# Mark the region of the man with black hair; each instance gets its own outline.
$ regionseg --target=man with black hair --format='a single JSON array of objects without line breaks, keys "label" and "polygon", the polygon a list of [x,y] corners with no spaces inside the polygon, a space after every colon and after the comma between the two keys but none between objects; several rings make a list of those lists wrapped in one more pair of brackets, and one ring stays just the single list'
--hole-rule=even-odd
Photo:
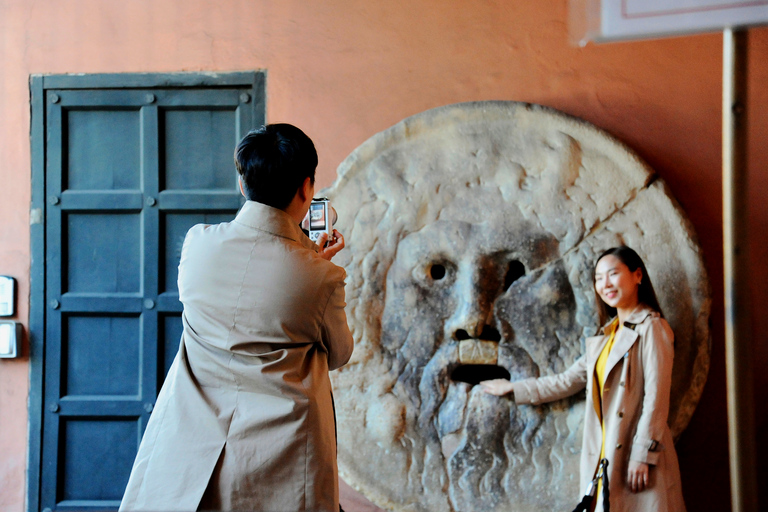
[{"label": "man with black hair", "polygon": [[353,345],[344,310],[344,270],[329,261],[345,244],[339,231],[326,248],[327,235],[321,236],[316,246],[299,228],[313,197],[317,154],[311,140],[298,127],[276,123],[248,133],[237,146],[235,157],[241,191],[248,200],[232,222],[191,227],[184,242],[179,269],[179,297],[184,306],[181,345],[160,393],[140,447],[120,509],[156,511],[233,510],[335,512],[339,510],[335,428],[329,371],[343,366],[351,356]]}]

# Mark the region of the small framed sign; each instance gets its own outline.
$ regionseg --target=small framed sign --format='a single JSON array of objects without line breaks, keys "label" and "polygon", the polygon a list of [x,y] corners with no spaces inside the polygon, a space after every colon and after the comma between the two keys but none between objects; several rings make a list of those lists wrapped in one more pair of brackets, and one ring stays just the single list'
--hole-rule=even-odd
[{"label": "small framed sign", "polygon": [[768,23],[768,0],[571,0],[571,21],[579,27],[572,27],[572,35],[584,42],[588,40],[599,41],[621,40],[671,36],[695,33],[721,31],[726,28],[746,27]]},{"label": "small framed sign", "polygon": [[14,278],[7,276],[0,276],[0,317],[13,316],[15,312],[16,283]]},{"label": "small framed sign", "polygon": [[20,356],[20,343],[22,336],[22,326],[20,323],[12,321],[0,321],[0,358],[16,358]]}]

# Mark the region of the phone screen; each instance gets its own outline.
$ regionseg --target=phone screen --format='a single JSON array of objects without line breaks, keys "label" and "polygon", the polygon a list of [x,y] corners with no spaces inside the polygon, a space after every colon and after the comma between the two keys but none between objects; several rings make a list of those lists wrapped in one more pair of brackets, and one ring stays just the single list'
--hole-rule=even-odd
[{"label": "phone screen", "polygon": [[310,230],[322,230],[326,229],[326,225],[325,206],[323,203],[313,203],[310,207]]}]

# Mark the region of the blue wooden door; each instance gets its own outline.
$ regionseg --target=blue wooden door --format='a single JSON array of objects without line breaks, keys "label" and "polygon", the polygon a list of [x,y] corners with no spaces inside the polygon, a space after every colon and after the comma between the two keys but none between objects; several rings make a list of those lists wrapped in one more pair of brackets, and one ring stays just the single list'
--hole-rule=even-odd
[{"label": "blue wooden door", "polygon": [[238,86],[216,84],[215,78],[206,77],[206,85],[165,87],[157,77],[144,76],[153,86],[143,88],[139,82],[120,87],[120,74],[96,77],[108,87],[88,87],[88,77],[61,77],[42,88],[45,113],[45,249],[44,332],[40,423],[41,433],[38,496],[30,496],[36,510],[114,509],[119,505],[137,449],[163,379],[177,350],[181,329],[181,310],[176,283],[179,255],[186,231],[193,225],[231,220],[242,203],[233,162],[234,145],[245,132],[264,120],[263,91],[257,79]]}]

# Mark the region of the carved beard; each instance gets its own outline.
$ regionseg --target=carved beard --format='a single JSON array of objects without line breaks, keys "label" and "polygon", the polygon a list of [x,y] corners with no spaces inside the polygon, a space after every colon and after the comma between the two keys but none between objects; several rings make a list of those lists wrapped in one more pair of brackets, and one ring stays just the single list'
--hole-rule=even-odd
[{"label": "carved beard", "polygon": [[[382,341],[393,371],[399,376],[393,394],[406,406],[407,430],[415,457],[424,453],[422,481],[436,480],[429,472],[442,471],[447,479],[447,485],[422,492],[447,492],[454,510],[509,510],[511,502],[516,504],[514,510],[538,510],[549,500],[554,508],[576,498],[577,489],[553,488],[552,483],[564,479],[564,470],[574,473],[574,486],[578,486],[578,448],[580,444],[580,420],[574,424],[571,407],[577,400],[571,399],[555,407],[518,405],[509,397],[496,397],[485,393],[477,386],[451,380],[451,373],[459,366],[458,341],[443,339],[443,319],[429,314],[430,303],[419,301],[422,309],[409,317],[418,320],[404,325],[399,318],[384,316]],[[498,364],[509,372],[511,381],[564,370],[563,356],[572,361],[579,350],[578,338],[582,328],[575,321],[575,300],[563,268],[558,264],[525,277],[519,285],[497,301],[495,308],[497,328],[502,335],[498,351]],[[553,288],[558,296],[551,297]]]}]

